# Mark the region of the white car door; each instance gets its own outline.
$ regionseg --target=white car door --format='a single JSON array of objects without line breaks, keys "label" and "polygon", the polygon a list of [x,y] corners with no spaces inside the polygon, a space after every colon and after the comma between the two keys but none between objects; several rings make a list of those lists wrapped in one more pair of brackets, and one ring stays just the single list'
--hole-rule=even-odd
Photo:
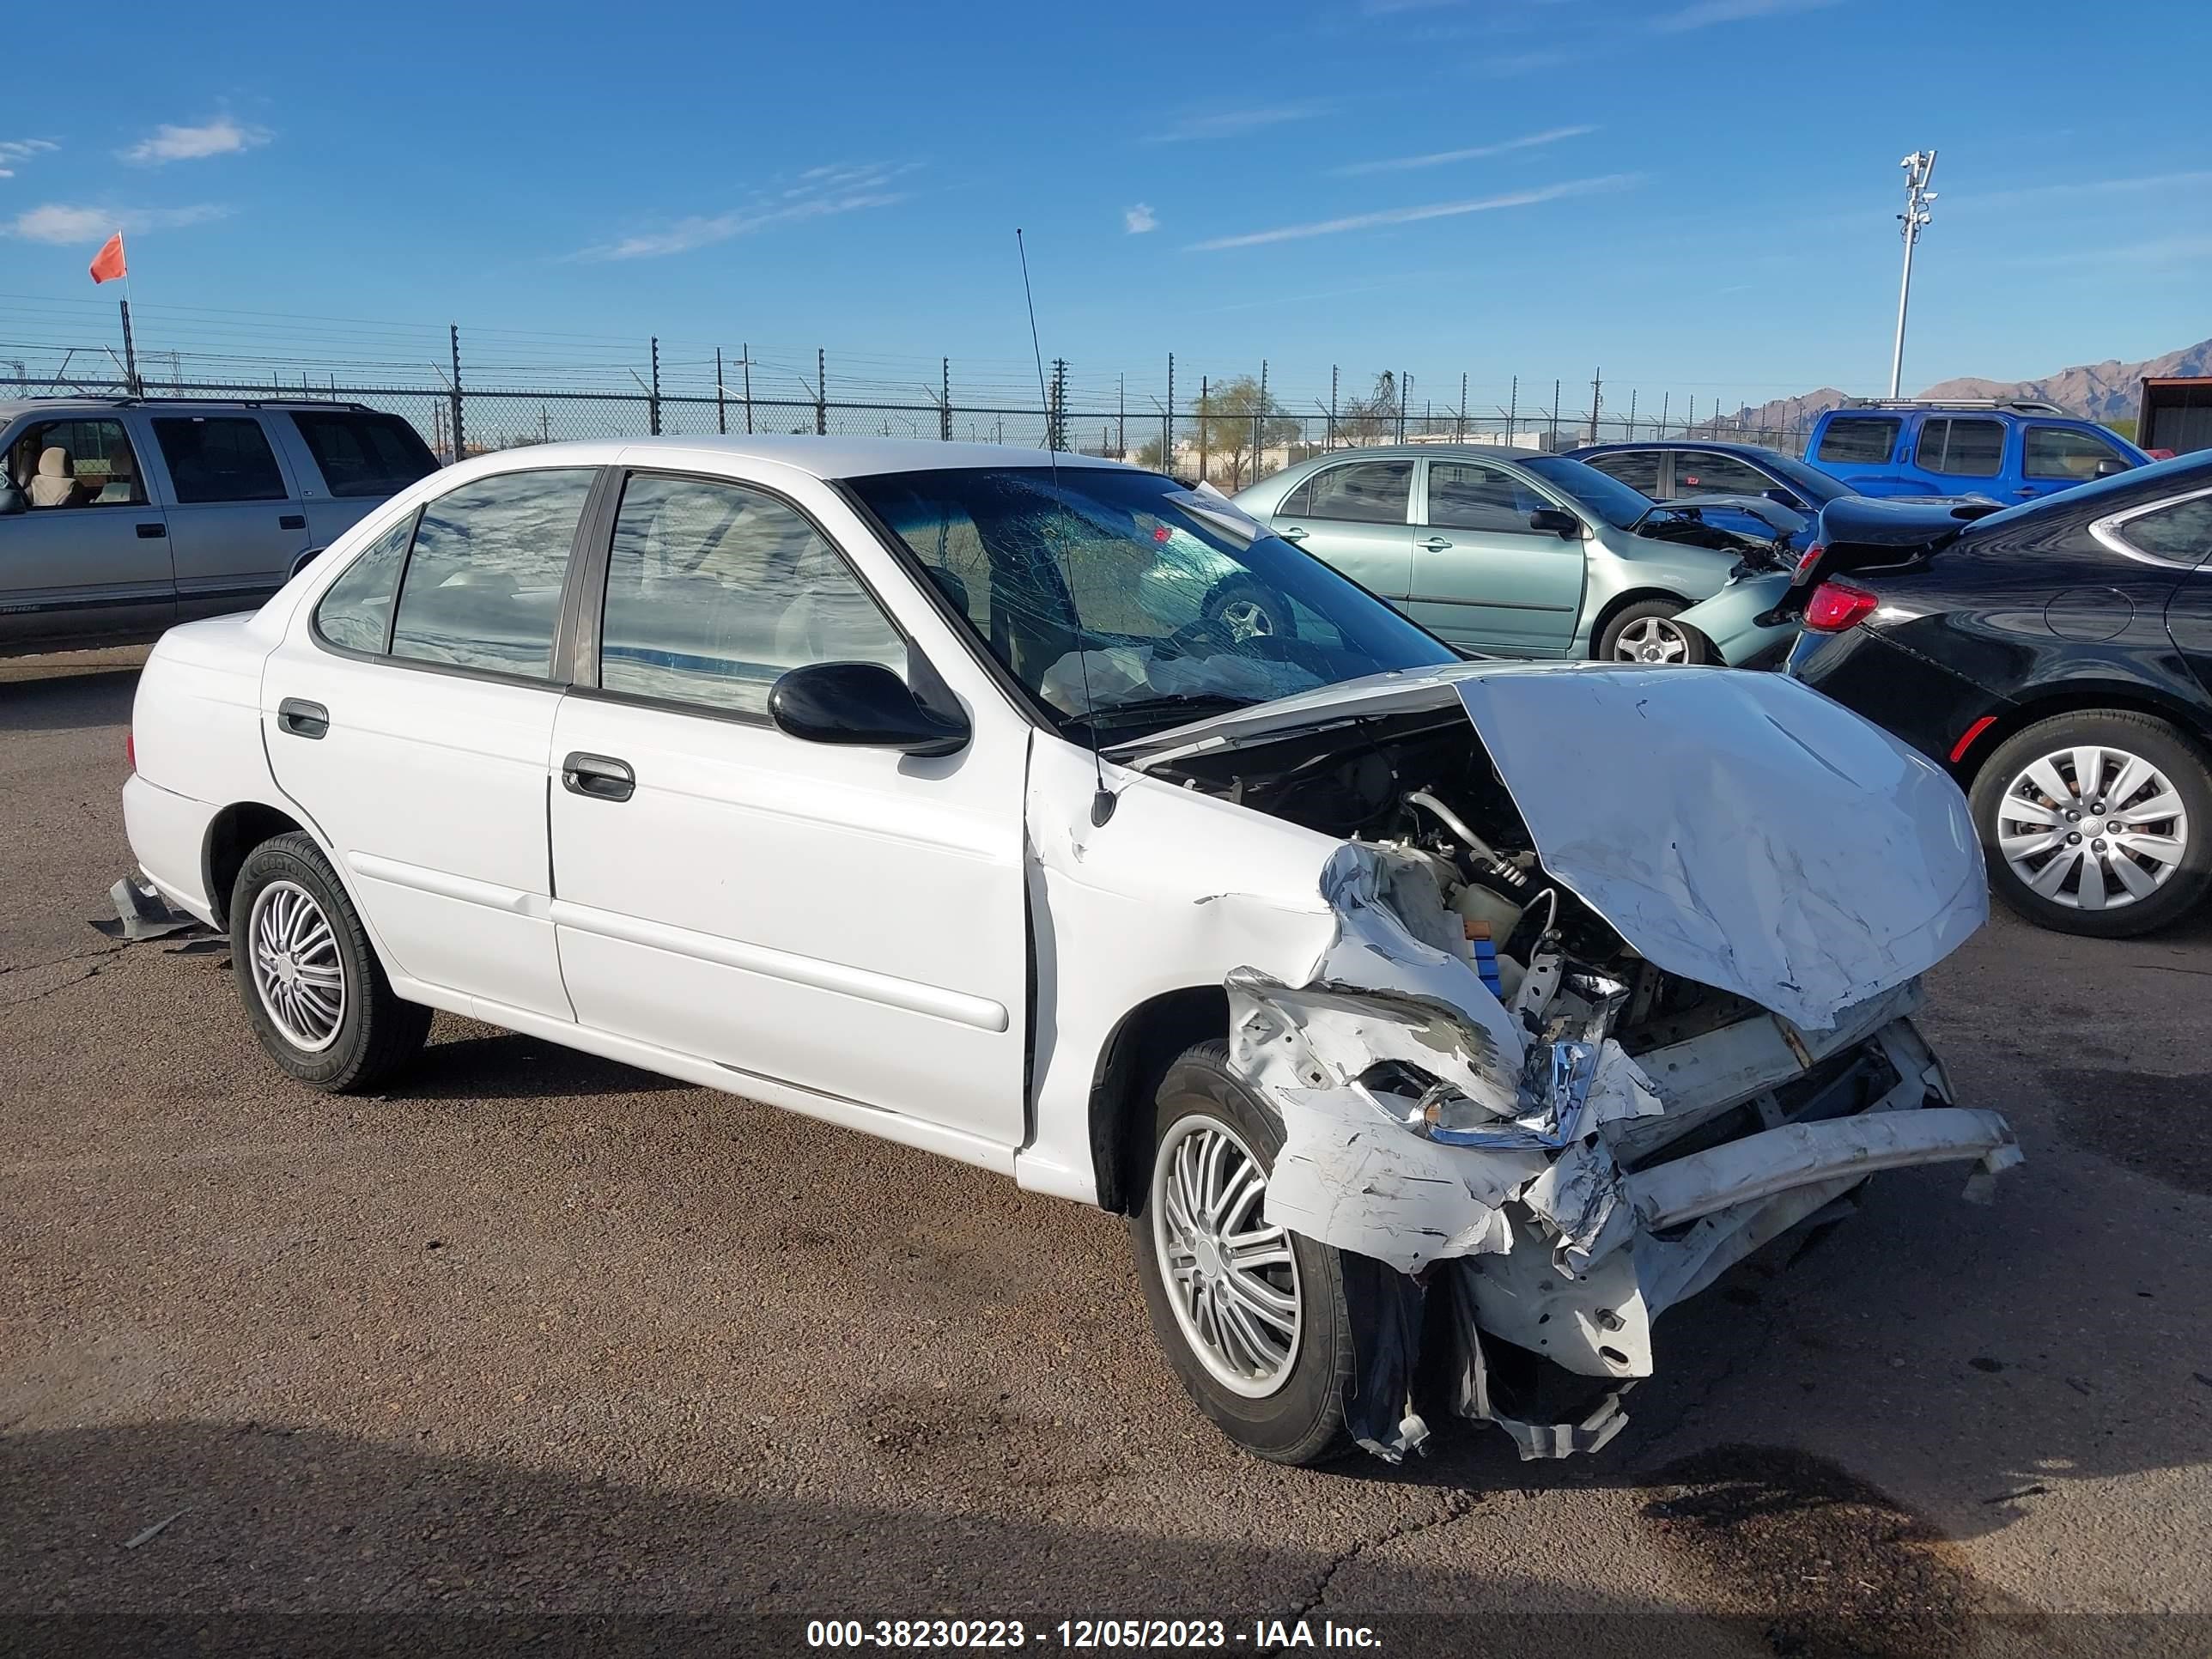
[{"label": "white car door", "polygon": [[331,841],[355,896],[398,975],[487,1001],[485,1017],[497,1022],[501,1006],[570,1019],[551,925],[545,782],[560,694],[556,640],[572,547],[598,470],[575,467],[498,472],[460,484],[387,526],[298,619],[264,671],[262,700],[267,750],[277,783]]},{"label": "white car door", "polygon": [[[1030,732],[855,514],[820,481],[776,467],[782,494],[728,478],[640,470],[627,474],[605,552],[605,583],[586,578],[577,680],[556,716],[550,795],[556,928],[564,981],[581,1024],[720,1066],[737,1089],[764,1082],[826,1103],[901,1114],[870,1127],[987,1161],[1024,1139],[1027,965],[1023,793]],[[769,718],[768,693],[779,675],[804,663],[869,661],[951,690],[970,712],[971,736],[959,752],[937,757],[799,740]]]}]

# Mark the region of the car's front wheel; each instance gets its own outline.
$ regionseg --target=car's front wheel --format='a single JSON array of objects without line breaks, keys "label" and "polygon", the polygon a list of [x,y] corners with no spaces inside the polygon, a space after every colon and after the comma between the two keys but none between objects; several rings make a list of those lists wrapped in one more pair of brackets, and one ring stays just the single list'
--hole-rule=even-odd
[{"label": "car's front wheel", "polygon": [[228,914],[235,977],[250,1024],[265,1052],[294,1078],[329,1092],[368,1091],[418,1052],[427,1037],[432,1011],[398,998],[375,956],[358,915],[317,845],[305,833],[293,832],[264,842],[246,856],[234,885]]},{"label": "car's front wheel", "polygon": [[1234,576],[1218,585],[1207,598],[1204,611],[1205,619],[1217,623],[1238,643],[1255,638],[1289,638],[1296,636],[1296,624],[1287,600],[1279,593],[1252,578]]},{"label": "car's front wheel", "polygon": [[1230,1073],[1225,1043],[1212,1041],[1188,1049],[1170,1069],[1157,1094],[1155,1151],[1142,1210],[1131,1220],[1139,1276],[1155,1333],[1173,1369],[1200,1407],[1237,1443],[1264,1459],[1294,1464],[1312,1463],[1346,1448],[1345,1401],[1354,1359],[1339,1252],[1264,1221],[1264,1187],[1284,1136],[1274,1114]]},{"label": "car's front wheel", "polygon": [[1686,607],[1670,599],[1644,600],[1624,607],[1605,623],[1594,653],[1598,660],[1639,663],[1650,665],[1694,665],[1706,661],[1710,653],[1700,634],[1676,620]]},{"label": "car's front wheel", "polygon": [[1995,892],[2010,908],[2030,921],[2058,931],[2108,938],[2132,937],[2165,926],[2193,907],[2212,884],[2212,772],[2203,752],[2169,722],[2131,711],[2074,712],[2044,720],[2017,733],[1992,752],[1975,779],[1970,798]]}]

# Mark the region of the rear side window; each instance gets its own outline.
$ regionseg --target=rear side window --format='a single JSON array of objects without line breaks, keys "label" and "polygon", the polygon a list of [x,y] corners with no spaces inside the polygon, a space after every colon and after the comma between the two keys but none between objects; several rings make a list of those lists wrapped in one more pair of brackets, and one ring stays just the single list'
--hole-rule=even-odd
[{"label": "rear side window", "polygon": [[2098,465],[2106,461],[2128,462],[2115,447],[2081,429],[2035,424],[2027,427],[2024,440],[2024,475],[2030,479],[2083,482],[2096,477]]},{"label": "rear side window", "polygon": [[547,678],[572,541],[595,474],[589,468],[505,472],[465,484],[424,506],[399,592],[391,650],[395,657]]},{"label": "rear side window", "polygon": [[2196,565],[2212,554],[2212,496],[2201,496],[2160,507],[2128,520],[2118,530],[2126,543],[2148,554],[2179,563]]},{"label": "rear side window", "polygon": [[287,490],[278,464],[258,420],[251,416],[157,417],[152,423],[180,505],[286,499]]},{"label": "rear side window", "polygon": [[1917,464],[1924,471],[1963,477],[1995,477],[2001,469],[2004,441],[2004,425],[1995,420],[1929,418],[1923,422],[1916,455]]},{"label": "rear side window", "polygon": [[291,416],[323,477],[330,495],[341,498],[380,497],[393,494],[436,469],[436,460],[415,428],[398,416],[356,411],[294,412]]},{"label": "rear side window", "polygon": [[1296,498],[1306,505],[1292,508],[1293,515],[1341,521],[1402,525],[1407,522],[1413,472],[1411,459],[1362,463],[1325,469],[1301,488]]},{"label": "rear side window", "polygon": [[790,667],[829,661],[869,661],[907,673],[906,643],[835,548],[797,511],[770,496],[733,483],[641,475],[629,480],[616,523],[601,629],[601,688],[766,717],[771,686]]},{"label": "rear side window", "polygon": [[1823,433],[1815,460],[1851,464],[1878,464],[1888,461],[1902,422],[1898,418],[1854,416],[1832,420]]},{"label": "rear side window", "polygon": [[1762,495],[1775,485],[1772,480],[1741,459],[1717,453],[1704,452],[1680,452],[1675,456],[1674,481],[1676,495],[1686,494]]},{"label": "rear side window", "polygon": [[1644,495],[1655,498],[1658,495],[1661,456],[1656,450],[1605,453],[1587,458],[1586,464]]},{"label": "rear side window", "polygon": [[313,616],[314,630],[327,642],[348,650],[381,654],[386,648],[391,629],[393,601],[417,516],[410,513],[363,550],[321,597]]}]

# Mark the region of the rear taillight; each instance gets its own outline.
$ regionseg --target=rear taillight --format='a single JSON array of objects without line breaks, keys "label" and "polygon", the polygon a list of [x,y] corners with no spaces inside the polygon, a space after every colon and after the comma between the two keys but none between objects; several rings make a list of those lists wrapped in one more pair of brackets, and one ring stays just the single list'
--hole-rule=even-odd
[{"label": "rear taillight", "polygon": [[1793,573],[1793,581],[1802,582],[1807,578],[1824,551],[1823,547],[1816,542],[1808,546],[1797,563]]},{"label": "rear taillight", "polygon": [[1813,592],[1806,606],[1802,624],[1809,630],[1826,633],[1841,633],[1856,625],[1875,611],[1880,602],[1878,595],[1846,582],[1833,580],[1822,582]]},{"label": "rear taillight", "polygon": [[126,762],[130,769],[135,773],[136,769],[135,739],[135,732],[126,732]]}]

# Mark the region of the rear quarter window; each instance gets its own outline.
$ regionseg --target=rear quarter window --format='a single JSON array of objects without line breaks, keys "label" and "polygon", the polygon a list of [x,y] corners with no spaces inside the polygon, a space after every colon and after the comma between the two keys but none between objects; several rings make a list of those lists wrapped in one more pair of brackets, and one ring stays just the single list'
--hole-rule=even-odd
[{"label": "rear quarter window", "polygon": [[329,412],[294,412],[292,418],[324,479],[329,495],[341,499],[388,496],[435,470],[437,460],[410,423],[396,415],[335,410]]},{"label": "rear quarter window", "polygon": [[1815,460],[1851,464],[1880,464],[1888,461],[1902,424],[1896,417],[1852,416],[1832,420],[1822,434]]}]

